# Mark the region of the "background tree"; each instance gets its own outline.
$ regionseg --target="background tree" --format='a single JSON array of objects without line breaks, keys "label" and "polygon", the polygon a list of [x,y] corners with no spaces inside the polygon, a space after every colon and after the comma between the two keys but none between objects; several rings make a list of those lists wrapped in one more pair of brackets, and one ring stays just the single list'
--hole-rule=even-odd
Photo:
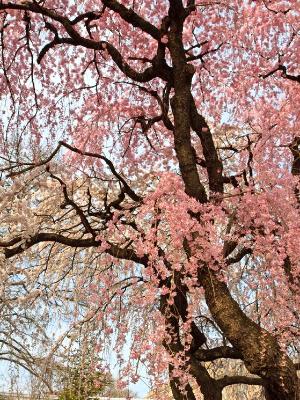
[{"label": "background tree", "polygon": [[83,359],[76,357],[74,364],[65,368],[64,375],[62,382],[62,390],[60,390],[59,397],[62,400],[83,400],[102,394],[108,386],[112,386],[113,381],[110,375],[101,373],[90,361],[88,357]]},{"label": "background tree", "polygon": [[133,396],[133,394],[128,388],[121,390],[118,386],[118,382],[113,377],[108,368],[104,369],[97,351],[97,335],[94,329],[87,323],[69,350],[69,354],[62,360],[62,364],[57,365],[53,385],[61,400],[85,400],[91,397],[103,396],[110,397],[124,397]]},{"label": "background tree", "polygon": [[[97,321],[103,337],[98,343],[101,351],[110,345],[116,350],[121,371],[133,381],[138,380],[138,367],[143,363],[157,383],[168,372],[174,399],[195,399],[192,382],[199,387],[205,399],[222,399],[222,389],[233,384],[258,384],[264,387],[267,400],[294,400],[299,398],[295,359],[299,352],[299,172],[297,167],[299,150],[299,65],[299,10],[296,3],[287,1],[197,2],[180,0],[135,2],[110,0],[73,2],[73,1],[0,1],[1,23],[1,88],[3,108],[1,134],[3,180],[1,190],[1,270],[10,290],[23,280],[24,308],[34,299],[52,299],[67,304],[74,317],[69,329],[74,333],[88,320]],[[243,375],[215,377],[208,371],[205,362],[224,358],[241,360],[253,376]],[[122,349],[130,347],[130,361],[126,361]]]}]

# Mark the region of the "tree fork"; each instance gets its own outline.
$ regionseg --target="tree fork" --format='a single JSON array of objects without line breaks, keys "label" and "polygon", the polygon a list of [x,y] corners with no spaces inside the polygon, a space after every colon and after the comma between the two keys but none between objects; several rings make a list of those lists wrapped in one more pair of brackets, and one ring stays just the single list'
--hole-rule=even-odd
[{"label": "tree fork", "polygon": [[206,301],[211,313],[215,320],[231,343],[241,354],[248,370],[252,373],[262,377],[265,383],[264,386],[267,394],[267,398],[274,400],[299,400],[299,384],[295,367],[289,357],[283,353],[276,339],[268,332],[260,327],[246,316],[232,297],[225,283],[218,280],[214,273],[206,267],[202,267],[199,273],[199,280],[204,288]]}]

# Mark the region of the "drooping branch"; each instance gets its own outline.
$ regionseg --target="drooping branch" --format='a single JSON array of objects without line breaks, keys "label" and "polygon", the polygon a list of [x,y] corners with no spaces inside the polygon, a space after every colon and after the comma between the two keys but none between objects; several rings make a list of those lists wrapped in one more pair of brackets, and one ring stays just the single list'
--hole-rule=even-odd
[{"label": "drooping branch", "polygon": [[10,362],[21,367],[40,380],[46,385],[50,392],[51,394],[52,392],[52,388],[51,383],[44,378],[43,375],[44,374],[40,374],[24,362],[16,358],[12,358],[9,356],[14,356],[14,354],[0,353],[0,360]]},{"label": "drooping branch", "polygon": [[62,146],[74,152],[83,156],[91,157],[100,159],[106,163],[109,168],[111,172],[122,184],[124,188],[124,191],[133,201],[138,202],[142,201],[142,197],[136,194],[134,190],[130,187],[124,178],[117,172],[113,163],[106,157],[100,154],[89,152],[83,151],[61,140],[52,153],[44,160],[39,161],[41,162],[34,163],[23,169],[15,172],[11,172],[7,177],[14,177],[30,171],[36,168],[41,166],[46,165],[52,160],[59,151]]},{"label": "drooping branch", "polygon": [[[197,169],[198,162],[191,143],[190,129],[194,129],[200,138],[205,159],[203,163],[208,172],[210,191],[223,193],[223,186],[229,178],[222,175],[222,163],[219,159],[208,125],[198,112],[191,98],[191,84],[194,71],[192,65],[188,65],[182,38],[183,22],[188,13],[195,5],[194,1],[185,2],[188,8],[184,8],[182,0],[170,0],[169,26],[167,31],[172,62],[172,68],[166,64],[163,44],[159,43],[157,54],[152,60],[147,60],[151,65],[142,72],[136,71],[127,63],[118,49],[105,41],[97,42],[78,33],[75,26],[86,18],[97,18],[96,14],[81,14],[71,20],[45,8],[35,1],[19,5],[7,3],[7,8],[25,11],[36,12],[61,24],[70,37],[60,38],[55,27],[49,24],[45,27],[54,34],[54,39],[42,50],[39,60],[52,48],[59,44],[69,44],[108,53],[114,62],[125,75],[138,82],[146,82],[158,76],[169,84],[169,88],[173,86],[175,93],[172,103],[174,122],[171,129],[174,133],[175,148],[185,186],[186,192],[202,203],[208,201],[203,183],[200,179]],[[244,358],[249,368],[262,375],[268,375],[269,382],[273,387],[273,394],[278,389],[284,397],[284,392],[276,382],[283,380],[284,385],[290,385],[290,394],[293,390],[292,383],[286,375],[289,368],[291,372],[290,377],[294,374],[288,358],[283,358],[276,341],[272,336],[264,332],[243,313],[239,305],[232,297],[225,283],[218,280],[218,276],[206,266],[201,265],[202,270],[198,277],[199,285],[203,285],[208,305],[213,316],[231,342],[239,351],[239,357]],[[102,242],[95,239],[77,239],[51,233],[40,233],[25,239],[14,239],[1,243],[6,257],[11,257],[42,241],[51,241],[73,247],[98,247]],[[118,13],[123,20],[141,29],[159,42],[162,32],[146,21],[132,10],[113,0],[102,0],[105,6]],[[126,193],[135,203],[143,200],[132,190],[126,181],[115,169],[111,161],[101,155],[82,151],[62,142],[59,144],[78,154],[98,158],[105,162],[111,172],[122,185],[118,199],[107,206],[119,207]],[[186,318],[184,311],[187,305],[187,293],[177,284],[178,292],[174,300],[174,307],[169,307],[171,318],[175,317],[175,327],[178,333],[180,317],[184,322]],[[105,251],[115,257],[127,259],[146,265],[147,257],[138,257],[132,250],[119,247],[109,243],[109,248]],[[247,254],[243,248],[236,256],[227,260],[228,263],[240,261]],[[199,355],[205,357],[212,357],[222,353],[212,349],[203,355],[201,348]],[[249,172],[252,176],[252,164],[253,154],[249,143]],[[223,251],[226,258],[237,246],[230,245]],[[202,369],[199,367],[194,369],[194,374],[198,379],[200,385]],[[76,211],[76,204],[71,202],[68,193],[64,191],[65,199]],[[85,220],[77,210],[82,225],[90,232]],[[142,116],[138,122],[147,130],[148,124]],[[30,166],[27,170],[46,164],[55,156],[52,156],[49,161]],[[276,366],[277,370],[271,375],[273,360],[278,361]],[[298,81],[298,77],[293,78],[285,72],[285,78]],[[224,377],[223,384],[229,384],[229,377]],[[262,349],[270,350],[271,354],[266,356]],[[260,347],[256,349],[257,340]],[[177,334],[178,344],[180,339]],[[170,89],[167,98],[168,103]],[[261,353],[264,357],[261,361]]]},{"label": "drooping branch", "polygon": [[267,0],[263,0],[263,3],[266,9],[271,12],[275,14],[277,14],[281,13],[285,15],[286,14],[290,12],[291,10],[291,8],[289,8],[282,10],[275,10],[268,5],[266,1]]}]

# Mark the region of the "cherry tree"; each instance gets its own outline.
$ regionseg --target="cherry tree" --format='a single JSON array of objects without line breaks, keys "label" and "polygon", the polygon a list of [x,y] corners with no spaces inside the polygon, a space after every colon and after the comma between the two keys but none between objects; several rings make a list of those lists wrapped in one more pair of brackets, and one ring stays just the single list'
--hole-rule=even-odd
[{"label": "cherry tree", "polygon": [[[205,399],[221,399],[224,387],[239,384],[262,385],[267,400],[299,399],[296,356],[299,348],[299,274],[300,270],[299,165],[299,4],[294,1],[244,1],[120,0],[84,1],[32,0],[26,1],[0,1],[1,23],[1,104],[3,109],[1,127],[1,275],[10,288],[23,282],[22,304],[44,297],[68,303],[74,319],[71,331],[90,320],[97,321],[102,333],[98,352],[113,344],[123,375],[136,382],[140,364],[144,365],[156,383],[168,373],[174,399],[195,399],[194,387],[199,387]],[[206,362],[217,364],[224,358],[242,361],[249,374],[219,376],[207,368]],[[131,336],[130,361],[123,354]]]}]

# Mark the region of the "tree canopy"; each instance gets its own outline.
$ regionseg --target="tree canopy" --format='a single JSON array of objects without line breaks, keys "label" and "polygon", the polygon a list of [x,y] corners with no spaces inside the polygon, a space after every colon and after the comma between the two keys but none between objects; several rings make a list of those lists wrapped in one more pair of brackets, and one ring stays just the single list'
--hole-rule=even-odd
[{"label": "tree canopy", "polygon": [[[224,387],[237,384],[262,385],[267,400],[299,400],[298,359],[299,354],[300,198],[299,130],[300,70],[299,5],[298,1],[268,0],[249,1],[135,0],[50,0],[6,1],[0,0],[0,86],[2,114],[0,128],[1,164],[0,217],[1,312],[10,326],[16,326],[15,316],[20,313],[27,324],[31,307],[48,322],[55,309],[69,325],[67,332],[57,338],[52,353],[66,340],[76,336],[85,324],[92,321],[99,330],[97,353],[113,346],[124,378],[137,382],[141,364],[156,385],[168,374],[173,398],[195,400],[194,388],[199,387],[205,400],[221,400]],[[225,359],[236,360],[245,366],[247,373],[220,376],[207,366],[207,361],[216,367]],[[13,351],[16,342],[7,340],[4,328],[2,340],[17,363],[19,353]]]}]

